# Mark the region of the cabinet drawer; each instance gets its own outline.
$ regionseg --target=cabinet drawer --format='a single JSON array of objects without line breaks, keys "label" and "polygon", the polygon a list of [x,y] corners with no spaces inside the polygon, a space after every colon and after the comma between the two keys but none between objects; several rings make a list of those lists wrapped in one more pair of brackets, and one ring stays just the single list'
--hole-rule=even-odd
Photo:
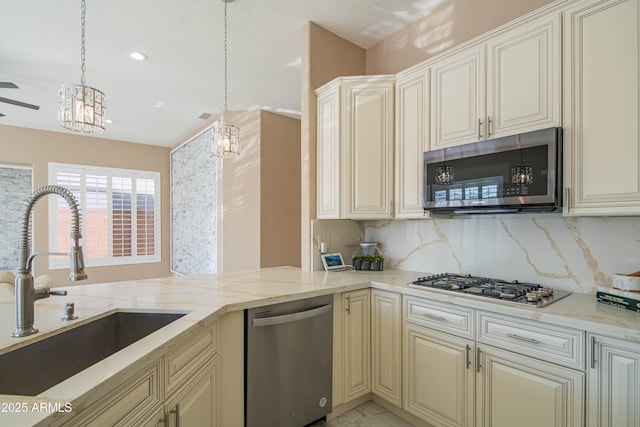
[{"label": "cabinet drawer", "polygon": [[406,296],[404,306],[404,317],[406,321],[448,333],[469,338],[473,338],[474,334],[473,321],[474,313],[473,309],[461,307],[410,296]]},{"label": "cabinet drawer", "polygon": [[121,426],[140,425],[141,421],[150,411],[155,410],[162,404],[164,397],[161,388],[161,360],[144,369],[113,391],[89,406],[77,416],[71,419],[65,426]]},{"label": "cabinet drawer", "polygon": [[176,387],[180,386],[182,381],[187,379],[208,362],[212,360],[217,352],[217,322],[212,327],[208,328],[203,332],[198,333],[195,337],[190,337],[185,340],[178,342],[172,350],[166,355],[166,383],[167,393],[171,393]]},{"label": "cabinet drawer", "polygon": [[478,343],[483,343],[572,368],[583,370],[585,365],[584,355],[585,339],[583,331],[560,327],[536,321],[519,319],[508,316],[503,316],[491,313],[478,312],[478,326],[477,339]]}]

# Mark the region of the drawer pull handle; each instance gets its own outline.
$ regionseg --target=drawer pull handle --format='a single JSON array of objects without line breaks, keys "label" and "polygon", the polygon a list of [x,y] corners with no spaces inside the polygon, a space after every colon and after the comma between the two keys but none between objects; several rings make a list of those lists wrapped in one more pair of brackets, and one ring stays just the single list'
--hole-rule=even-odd
[{"label": "drawer pull handle", "polygon": [[435,315],[428,313],[423,313],[423,316],[431,319],[443,322],[445,322],[448,320],[444,317]]},{"label": "drawer pull handle", "polygon": [[534,344],[539,344],[541,343],[537,340],[532,338],[524,337],[514,334],[507,334],[507,337],[523,341]]}]

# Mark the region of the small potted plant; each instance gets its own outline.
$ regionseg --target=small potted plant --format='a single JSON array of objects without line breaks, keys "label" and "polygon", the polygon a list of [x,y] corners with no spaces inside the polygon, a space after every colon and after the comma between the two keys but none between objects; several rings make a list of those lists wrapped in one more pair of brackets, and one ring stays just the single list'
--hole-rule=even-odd
[{"label": "small potted plant", "polygon": [[354,270],[361,270],[362,268],[363,255],[354,255],[352,258],[352,263]]},{"label": "small potted plant", "polygon": [[375,256],[372,261],[371,264],[371,270],[379,271],[383,271],[383,267],[384,257],[380,256]]},{"label": "small potted plant", "polygon": [[371,255],[363,255],[362,258],[362,270],[370,270],[372,261],[374,257]]}]

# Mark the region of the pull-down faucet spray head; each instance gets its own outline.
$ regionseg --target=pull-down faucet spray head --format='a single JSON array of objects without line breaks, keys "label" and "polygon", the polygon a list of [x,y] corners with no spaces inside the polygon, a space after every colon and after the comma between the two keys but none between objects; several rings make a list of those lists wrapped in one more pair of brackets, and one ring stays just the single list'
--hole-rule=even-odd
[{"label": "pull-down faucet spray head", "polygon": [[63,187],[51,185],[37,189],[27,201],[22,223],[20,250],[20,264],[19,273],[15,281],[16,303],[16,316],[17,330],[11,334],[16,338],[30,335],[39,331],[33,327],[34,321],[34,306],[37,299],[48,298],[51,294],[60,295],[66,295],[66,291],[52,291],[48,288],[34,288],[34,282],[32,272],[32,264],[33,258],[41,253],[31,254],[31,213],[36,202],[46,195],[51,194],[57,194],[66,200],[70,208],[72,217],[71,226],[71,237],[73,244],[69,253],[42,253],[46,255],[68,255],[71,259],[70,281],[86,280],[87,276],[84,270],[84,263],[82,249],[80,245],[80,214],[77,200],[70,191]]},{"label": "pull-down faucet spray head", "polygon": [[70,270],[69,281],[78,281],[87,279],[87,275],[84,271],[84,265],[83,252],[79,242],[80,236],[78,232],[78,235],[73,237],[74,242],[71,248],[70,253]]}]

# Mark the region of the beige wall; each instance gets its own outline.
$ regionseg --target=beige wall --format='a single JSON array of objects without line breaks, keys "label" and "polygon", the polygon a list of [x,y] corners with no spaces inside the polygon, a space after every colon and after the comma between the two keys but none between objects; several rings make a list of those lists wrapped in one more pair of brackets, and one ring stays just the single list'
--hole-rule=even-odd
[{"label": "beige wall", "polygon": [[286,266],[300,267],[301,205],[300,120],[268,112],[262,110],[261,117],[261,230],[260,242],[261,248],[261,267]]},{"label": "beige wall", "polygon": [[222,200],[219,209],[222,228],[218,230],[219,234],[218,247],[218,271],[223,272],[256,269],[260,267],[260,160],[260,111],[228,111],[228,122],[240,128],[241,153],[239,158],[231,159],[225,159],[221,161],[221,174],[218,200]]},{"label": "beige wall", "polygon": [[222,160],[221,197],[221,227],[219,241],[219,272],[236,271],[286,265],[300,267],[300,120],[260,110],[228,112],[228,121],[240,128],[241,156],[235,159]]},{"label": "beige wall", "polygon": [[301,161],[302,165],[301,176],[302,185],[301,200],[301,267],[305,270],[312,270],[313,265],[311,220],[316,217],[316,194],[315,190],[316,164],[316,96],[314,90],[320,86],[338,76],[365,74],[365,50],[309,21],[302,30],[301,105]]},{"label": "beige wall", "polygon": [[415,22],[366,50],[366,74],[379,74],[396,73],[421,62],[437,54],[471,39],[545,5],[553,0],[450,0],[442,2],[424,18]]},{"label": "beige wall", "polygon": [[[79,164],[95,166],[156,171],[161,173],[161,263],[126,265],[111,267],[87,267],[88,280],[72,283],[67,281],[69,269],[49,271],[47,257],[36,257],[35,270],[36,275],[48,274],[53,278],[55,286],[66,286],[77,284],[99,283],[144,278],[162,277],[170,275],[169,215],[169,148],[158,147],[65,133],[43,131],[24,128],[0,125],[0,162],[16,163],[33,167],[34,190],[48,184],[48,162]],[[41,200],[35,207],[33,226],[33,241],[35,251],[44,252],[48,250],[48,221],[47,204]]]}]

